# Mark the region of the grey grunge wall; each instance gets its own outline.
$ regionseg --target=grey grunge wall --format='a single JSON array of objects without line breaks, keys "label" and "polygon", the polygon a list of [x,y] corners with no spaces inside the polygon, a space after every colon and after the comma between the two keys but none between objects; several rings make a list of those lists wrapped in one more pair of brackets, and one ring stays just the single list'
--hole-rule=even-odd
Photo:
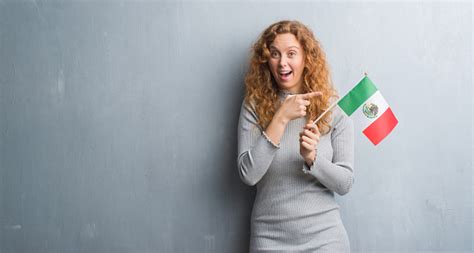
[{"label": "grey grunge wall", "polygon": [[256,189],[241,183],[237,170],[237,120],[244,92],[243,85],[250,47],[265,27],[281,19],[296,19],[308,25],[321,42],[327,55],[336,88],[341,94],[348,91],[367,72],[386,99],[399,121],[399,126],[375,148],[356,127],[355,146],[355,183],[349,194],[337,198],[353,252],[471,252],[473,248],[472,219],[473,96],[472,87],[472,2],[310,2],[234,1],[230,2],[156,1],[0,1],[0,252],[246,252],[248,248],[250,214]]}]

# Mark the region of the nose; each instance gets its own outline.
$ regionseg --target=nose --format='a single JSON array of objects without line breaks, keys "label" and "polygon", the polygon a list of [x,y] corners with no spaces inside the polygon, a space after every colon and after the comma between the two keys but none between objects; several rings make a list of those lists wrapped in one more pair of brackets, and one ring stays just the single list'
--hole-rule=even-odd
[{"label": "nose", "polygon": [[287,60],[286,56],[283,55],[281,58],[280,56],[279,67],[286,67],[287,65]]}]

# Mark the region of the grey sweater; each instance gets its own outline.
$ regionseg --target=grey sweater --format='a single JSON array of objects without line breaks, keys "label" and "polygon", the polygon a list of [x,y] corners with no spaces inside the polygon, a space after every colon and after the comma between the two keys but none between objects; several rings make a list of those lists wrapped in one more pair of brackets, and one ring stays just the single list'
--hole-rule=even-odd
[{"label": "grey sweater", "polygon": [[[253,109],[242,103],[238,128],[238,168],[241,180],[247,185],[257,185],[257,193],[251,215],[251,225],[250,252],[259,252],[267,250],[276,251],[350,252],[350,247],[348,237],[340,217],[339,207],[334,198],[334,192],[343,195],[349,191],[354,181],[353,166],[354,155],[353,138],[353,124],[350,118],[343,113],[337,108],[333,109],[331,131],[321,137],[317,149],[317,157],[311,168],[307,166],[299,152],[299,134],[306,123],[306,118],[299,118],[289,122],[279,145],[273,144],[257,124],[257,116]],[[282,101],[289,93],[280,91],[279,96]]]}]

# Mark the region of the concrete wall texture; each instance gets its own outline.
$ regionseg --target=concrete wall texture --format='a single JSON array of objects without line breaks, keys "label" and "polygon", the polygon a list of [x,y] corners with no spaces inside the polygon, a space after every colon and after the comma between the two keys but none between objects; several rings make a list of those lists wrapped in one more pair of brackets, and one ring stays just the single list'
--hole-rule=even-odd
[{"label": "concrete wall texture", "polygon": [[347,92],[367,72],[392,108],[400,123],[382,143],[374,147],[356,127],[355,183],[349,194],[337,198],[353,252],[473,252],[472,194],[473,120],[472,60],[473,6],[472,2],[262,2],[244,1],[238,2],[94,1],[0,1],[0,252],[247,252],[250,231],[249,222],[255,189],[240,182],[236,164],[237,148],[236,133],[238,116],[244,90],[243,79],[247,69],[250,46],[267,25],[282,19],[296,19],[309,26],[321,42],[328,58],[334,83],[341,94]]}]

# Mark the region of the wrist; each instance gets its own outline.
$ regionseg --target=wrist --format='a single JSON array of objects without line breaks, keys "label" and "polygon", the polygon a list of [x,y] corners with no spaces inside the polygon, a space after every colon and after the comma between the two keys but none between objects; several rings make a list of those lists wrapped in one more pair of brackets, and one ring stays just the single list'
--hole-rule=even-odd
[{"label": "wrist", "polygon": [[278,124],[284,125],[286,126],[290,120],[285,117],[279,112],[281,111],[277,111],[274,117],[274,118]]},{"label": "wrist", "polygon": [[315,153],[312,157],[311,155],[311,158],[305,159],[306,164],[310,167],[312,166],[316,158],[316,154]]}]

